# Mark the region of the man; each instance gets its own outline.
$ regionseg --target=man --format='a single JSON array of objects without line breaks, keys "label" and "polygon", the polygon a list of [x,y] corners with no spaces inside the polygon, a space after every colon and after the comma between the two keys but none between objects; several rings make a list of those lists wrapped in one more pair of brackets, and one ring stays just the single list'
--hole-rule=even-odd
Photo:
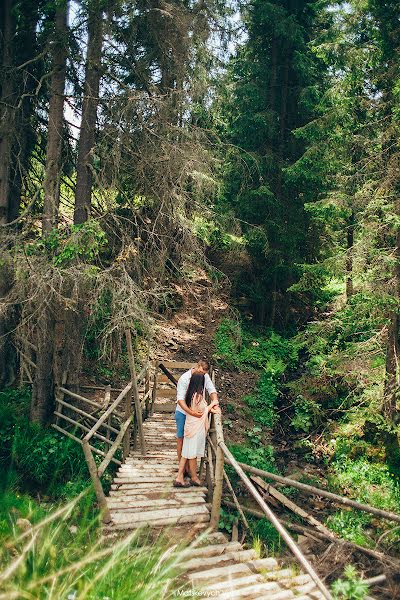
[{"label": "man", "polygon": [[175,415],[177,430],[177,446],[178,462],[180,462],[182,450],[184,434],[184,427],[187,414],[197,417],[201,417],[203,413],[198,413],[187,406],[185,400],[190,381],[192,374],[203,374],[205,377],[205,388],[209,394],[211,401],[218,401],[218,396],[214,385],[209,375],[210,365],[208,361],[204,360],[199,360],[196,366],[184,373],[179,379],[177,385],[177,403]]}]

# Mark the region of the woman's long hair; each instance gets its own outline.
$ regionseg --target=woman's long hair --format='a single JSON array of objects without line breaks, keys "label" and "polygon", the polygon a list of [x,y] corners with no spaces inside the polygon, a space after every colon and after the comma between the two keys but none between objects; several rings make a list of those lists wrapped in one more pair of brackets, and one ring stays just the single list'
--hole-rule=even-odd
[{"label": "woman's long hair", "polygon": [[187,406],[190,407],[193,399],[193,396],[197,393],[204,394],[205,378],[204,374],[192,374],[186,395],[185,400]]}]

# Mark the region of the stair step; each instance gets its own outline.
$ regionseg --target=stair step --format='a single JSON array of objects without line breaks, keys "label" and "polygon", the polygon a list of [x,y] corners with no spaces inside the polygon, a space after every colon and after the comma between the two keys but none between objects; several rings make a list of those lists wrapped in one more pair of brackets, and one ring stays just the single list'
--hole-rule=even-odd
[{"label": "stair step", "polygon": [[164,486],[154,486],[150,489],[144,488],[126,488],[121,485],[118,489],[110,490],[109,495],[111,497],[133,497],[138,496],[155,497],[170,497],[171,494],[179,496],[180,495],[200,495],[204,496],[207,492],[207,488],[174,488],[172,485],[169,489]]},{"label": "stair step", "polygon": [[182,552],[185,558],[197,558],[204,557],[219,556],[225,552],[229,552],[238,551],[242,549],[242,545],[238,542],[230,542],[226,543],[207,545],[203,547],[190,547]]},{"label": "stair step", "polygon": [[182,505],[189,506],[204,505],[206,502],[204,498],[193,497],[188,499],[184,498],[176,499],[159,499],[161,500],[148,499],[135,502],[131,501],[117,502],[109,500],[107,501],[108,507],[112,510],[113,514],[116,511],[139,512],[145,509],[149,510],[154,507],[155,509],[160,507],[171,508],[181,507]]},{"label": "stair step", "polygon": [[226,565],[222,567],[211,569],[205,571],[192,573],[188,575],[188,579],[195,585],[199,585],[203,581],[205,582],[211,580],[215,582],[238,578],[244,575],[250,575],[253,573],[247,564],[243,563],[232,565]]},{"label": "stair step", "polygon": [[118,477],[120,476],[115,477],[113,481],[115,485],[128,484],[138,484],[142,485],[146,484],[170,482],[172,486],[171,476],[167,475],[163,476],[158,476],[144,475],[141,477],[134,476],[130,477]]},{"label": "stair step", "polygon": [[298,597],[294,595],[292,591],[290,590],[283,590],[276,593],[261,595],[260,592],[256,598],[256,600],[290,600],[294,598],[298,599]]},{"label": "stair step", "polygon": [[153,519],[156,520],[164,518],[171,518],[175,517],[179,520],[180,517],[197,514],[206,514],[209,518],[209,512],[206,506],[204,505],[186,506],[167,509],[163,508],[159,510],[155,509],[150,511],[132,512],[127,511],[123,512],[117,512],[111,511],[112,518],[114,522],[127,522],[129,519],[133,522],[151,522]]},{"label": "stair step", "polygon": [[[225,580],[215,584],[203,588],[205,591],[222,592],[229,589],[229,590],[234,588],[237,589],[241,587],[245,587],[251,584],[260,583],[266,583],[262,575],[258,574],[251,574],[243,577],[232,580]],[[275,583],[274,581],[269,583]]]},{"label": "stair step", "polygon": [[246,562],[255,558],[256,552],[252,550],[243,550],[235,552],[228,552],[217,556],[194,558],[184,563],[185,568],[185,572],[191,572],[204,567],[215,566],[234,561],[239,563]]},{"label": "stair step", "polygon": [[[262,582],[244,587],[236,588],[219,593],[218,600],[230,600],[246,598],[251,598],[258,599],[260,596],[260,594],[269,593],[277,593],[281,591],[277,582]],[[231,583],[235,584],[235,580]]]},{"label": "stair step", "polygon": [[146,521],[140,522],[136,521],[127,523],[114,523],[110,526],[104,527],[105,531],[122,530],[131,530],[148,525],[157,528],[167,525],[177,525],[193,523],[209,523],[210,514],[192,514],[179,517],[173,517],[158,519],[152,519],[151,522]]}]

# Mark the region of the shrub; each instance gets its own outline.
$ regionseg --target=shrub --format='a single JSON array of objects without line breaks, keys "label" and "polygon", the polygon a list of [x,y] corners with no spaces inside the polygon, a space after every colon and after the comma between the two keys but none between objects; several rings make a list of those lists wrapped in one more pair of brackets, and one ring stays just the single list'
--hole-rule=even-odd
[{"label": "shrub", "polygon": [[2,442],[0,449],[0,466],[4,475],[3,486],[12,478],[16,483],[23,482],[24,489],[41,492],[56,497],[70,497],[88,486],[88,473],[81,447],[74,441],[51,429],[45,428],[29,423],[27,416],[30,397],[28,389],[21,390],[10,390],[0,392],[0,438]]}]

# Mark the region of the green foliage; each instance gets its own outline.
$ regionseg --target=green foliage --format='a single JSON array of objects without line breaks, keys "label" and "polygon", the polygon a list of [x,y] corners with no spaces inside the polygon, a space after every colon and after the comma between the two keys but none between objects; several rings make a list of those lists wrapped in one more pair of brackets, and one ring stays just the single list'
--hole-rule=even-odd
[{"label": "green foliage", "polygon": [[92,262],[98,257],[100,252],[104,249],[108,242],[105,232],[101,228],[98,222],[94,220],[89,220],[81,225],[73,225],[69,228],[59,229],[53,229],[48,235],[26,245],[24,249],[27,256],[36,255],[34,256],[42,255],[47,257],[56,266],[61,267],[66,267],[74,261],[78,260],[88,262]]},{"label": "green foliage", "polygon": [[359,545],[367,547],[371,547],[373,541],[365,534],[365,528],[371,524],[371,515],[369,515],[360,511],[351,511],[341,510],[329,516],[326,522],[329,528],[341,537]]},{"label": "green foliage", "polygon": [[332,585],[332,590],[335,600],[362,600],[366,597],[368,590],[368,585],[364,583],[357,573],[356,568],[352,565],[346,565],[344,572],[345,578],[336,580]]},{"label": "green foliage", "polygon": [[311,427],[316,425],[321,417],[321,407],[314,401],[306,399],[300,395],[295,398],[294,403],[293,403],[295,414],[291,421],[291,426],[298,431],[300,430],[306,432],[310,431]]},{"label": "green foliage", "polygon": [[297,360],[297,348],[295,344],[272,331],[263,332],[243,326],[238,322],[231,319],[223,319],[217,329],[215,336],[216,357],[224,365],[242,370],[251,370],[256,369],[262,371],[260,378],[253,392],[243,397],[244,402],[248,408],[248,412],[256,424],[262,427],[273,428],[278,420],[278,415],[276,411],[276,404],[280,391],[282,377],[289,368],[293,368]]},{"label": "green foliage", "polygon": [[28,422],[30,394],[26,388],[21,390],[11,390],[0,392],[0,437],[3,441],[0,450],[0,463],[3,473],[9,478],[15,480],[26,489],[40,491],[52,496],[69,498],[88,486],[88,476],[86,464],[80,446],[75,442],[51,429],[44,429]]},{"label": "green foliage", "polygon": [[[47,515],[47,524],[43,519],[36,524],[35,543],[31,544],[31,535],[23,537],[17,526],[7,536],[3,535],[0,553],[0,572],[10,569],[8,579],[1,584],[4,597],[67,598],[102,600],[109,598],[120,600],[131,598],[139,600],[165,600],[173,597],[172,582],[176,578],[178,561],[185,561],[179,550],[171,551],[164,540],[153,541],[136,532],[120,540],[113,540],[111,544],[106,545],[99,535],[99,520],[84,512],[78,502],[73,502],[60,509]],[[181,584],[177,580],[173,587],[177,589]],[[16,557],[21,559],[16,564]]]},{"label": "green foliage", "polygon": [[226,531],[231,534],[233,524],[236,520],[237,519],[237,515],[223,508],[221,508],[219,524],[218,523],[218,528]]},{"label": "green foliage", "polygon": [[236,321],[227,318],[222,320],[216,331],[215,340],[216,358],[224,365],[244,370],[264,370],[274,377],[280,377],[288,367],[293,367],[297,359],[297,348],[295,344],[272,331],[252,330]]},{"label": "green foliage", "polygon": [[255,436],[256,440],[254,443],[254,432],[250,431],[248,435],[251,443],[251,446],[240,445],[240,444],[230,446],[230,450],[238,462],[241,462],[267,471],[276,472],[274,450],[271,445],[263,445],[260,441],[257,435],[259,427],[254,429],[257,429]]},{"label": "green foliage", "polygon": [[339,490],[346,490],[347,494],[359,501],[389,511],[400,512],[400,489],[397,481],[394,475],[385,464],[375,463],[363,457],[355,460],[349,459],[347,455],[343,454],[338,451],[332,464],[331,469],[331,474],[329,480],[331,486]]},{"label": "green foliage", "polygon": [[267,555],[276,554],[280,554],[284,546],[281,538],[275,527],[266,519],[251,518],[249,521],[252,536],[256,538],[259,537],[267,550]]},{"label": "green foliage", "polygon": [[278,419],[278,415],[276,411],[275,403],[279,393],[279,386],[277,381],[274,381],[273,375],[265,371],[261,376],[252,395],[244,396],[243,400],[250,409],[254,421],[264,427],[273,428]]}]

